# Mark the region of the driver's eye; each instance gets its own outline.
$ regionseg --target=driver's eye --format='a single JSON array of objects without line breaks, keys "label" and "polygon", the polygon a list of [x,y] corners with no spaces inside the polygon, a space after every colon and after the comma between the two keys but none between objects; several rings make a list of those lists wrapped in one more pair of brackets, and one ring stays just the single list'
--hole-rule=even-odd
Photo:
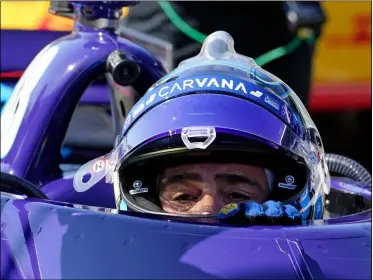
[{"label": "driver's eye", "polygon": [[170,206],[174,209],[179,212],[186,212],[190,210],[195,204],[198,199],[194,196],[187,194],[180,194],[169,200]]},{"label": "driver's eye", "polygon": [[250,196],[240,193],[236,192],[234,192],[229,195],[229,199],[233,201],[245,201],[250,200]]},{"label": "driver's eye", "polygon": [[188,194],[182,194],[173,199],[175,201],[179,202],[184,203],[192,201],[194,201],[197,199],[193,196]]}]

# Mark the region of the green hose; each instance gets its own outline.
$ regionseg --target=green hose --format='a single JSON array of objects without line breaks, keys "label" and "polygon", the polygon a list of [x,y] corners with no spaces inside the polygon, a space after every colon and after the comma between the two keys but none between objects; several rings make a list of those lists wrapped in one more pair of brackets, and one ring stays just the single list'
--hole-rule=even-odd
[{"label": "green hose", "polygon": [[292,52],[298,48],[302,42],[302,40],[299,36],[295,36],[295,37],[291,42],[284,46],[279,47],[272,50],[254,59],[256,63],[260,66],[262,66],[268,63],[285,55]]},{"label": "green hose", "polygon": [[[299,29],[295,38],[286,45],[274,49],[256,58],[255,61],[259,66],[263,66],[268,63],[283,56],[292,52],[297,49],[304,40],[309,44],[313,44],[315,39],[312,30],[303,28],[304,29]],[[184,21],[177,13],[170,3],[163,1],[159,1],[158,3],[165,14],[174,25],[182,32],[187,36],[196,41],[202,44],[207,36],[194,28]]]},{"label": "green hose", "polygon": [[203,43],[207,36],[204,34],[195,29],[187,23],[180,17],[172,6],[169,2],[160,1],[158,2],[163,11],[172,23],[181,31],[186,35],[192,39],[202,44],[204,44]]}]

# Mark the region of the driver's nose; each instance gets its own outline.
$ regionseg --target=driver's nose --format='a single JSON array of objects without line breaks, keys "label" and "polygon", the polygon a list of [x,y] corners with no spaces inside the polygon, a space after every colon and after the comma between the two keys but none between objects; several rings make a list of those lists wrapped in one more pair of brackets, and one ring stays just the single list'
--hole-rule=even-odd
[{"label": "driver's nose", "polygon": [[221,209],[225,206],[223,200],[217,195],[205,194],[199,203],[199,214],[204,215],[211,215],[219,213]]}]

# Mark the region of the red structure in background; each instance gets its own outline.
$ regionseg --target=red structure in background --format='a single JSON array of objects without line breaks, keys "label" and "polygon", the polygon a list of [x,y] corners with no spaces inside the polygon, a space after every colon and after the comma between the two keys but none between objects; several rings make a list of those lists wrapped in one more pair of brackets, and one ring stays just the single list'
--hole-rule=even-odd
[{"label": "red structure in background", "polygon": [[371,15],[361,14],[356,14],[351,20],[351,25],[354,32],[350,35],[328,35],[327,40],[327,46],[331,48],[340,47],[350,46],[355,45],[371,45],[372,41],[372,30],[371,25],[372,19]]},{"label": "red structure in background", "polygon": [[[372,104],[371,97],[371,3],[361,2],[357,3],[341,2],[325,2],[323,5],[328,16],[328,20],[318,43],[314,65],[314,79],[312,91],[310,95],[310,109],[314,112],[328,112],[371,109]],[[51,30],[70,31],[74,25],[71,20],[55,16],[48,13],[48,2],[8,2],[1,1],[1,28],[10,29],[26,29],[32,32]],[[15,71],[11,72],[7,69],[1,69],[0,79],[18,79],[25,69],[10,69]],[[26,45],[33,42],[26,42],[24,51],[28,50]],[[124,10],[124,16],[129,11]],[[16,52],[13,56],[18,57]]]},{"label": "red structure in background", "polygon": [[372,30],[371,25],[372,19],[371,15],[359,15],[355,16],[354,20],[356,31],[353,37],[353,41],[357,43],[369,44],[370,46],[372,39]]},{"label": "red structure in background", "polygon": [[372,108],[372,95],[371,86],[368,84],[354,84],[330,85],[316,84],[313,88],[310,97],[310,102],[309,107],[312,112],[322,112],[324,111],[329,112],[333,111],[356,110],[368,110]]}]

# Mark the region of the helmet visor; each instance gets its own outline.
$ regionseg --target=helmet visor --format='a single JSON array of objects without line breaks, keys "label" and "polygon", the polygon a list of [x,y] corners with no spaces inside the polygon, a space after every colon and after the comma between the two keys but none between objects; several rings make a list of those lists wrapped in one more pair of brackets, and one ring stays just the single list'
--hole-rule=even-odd
[{"label": "helmet visor", "polygon": [[281,148],[291,156],[297,156],[304,160],[311,170],[318,161],[312,159],[313,154],[309,146],[292,131],[289,126],[260,106],[236,97],[221,94],[209,93],[197,93],[171,99],[155,107],[142,116],[128,131],[117,147],[110,153],[87,163],[79,169],[74,178],[74,188],[81,192],[89,189],[106,175],[110,178],[113,171],[118,170],[128,157],[147,144],[166,137],[176,137],[180,140],[180,134],[186,147],[190,149],[205,149],[214,142],[218,134],[221,133],[254,138],[276,149]]}]

